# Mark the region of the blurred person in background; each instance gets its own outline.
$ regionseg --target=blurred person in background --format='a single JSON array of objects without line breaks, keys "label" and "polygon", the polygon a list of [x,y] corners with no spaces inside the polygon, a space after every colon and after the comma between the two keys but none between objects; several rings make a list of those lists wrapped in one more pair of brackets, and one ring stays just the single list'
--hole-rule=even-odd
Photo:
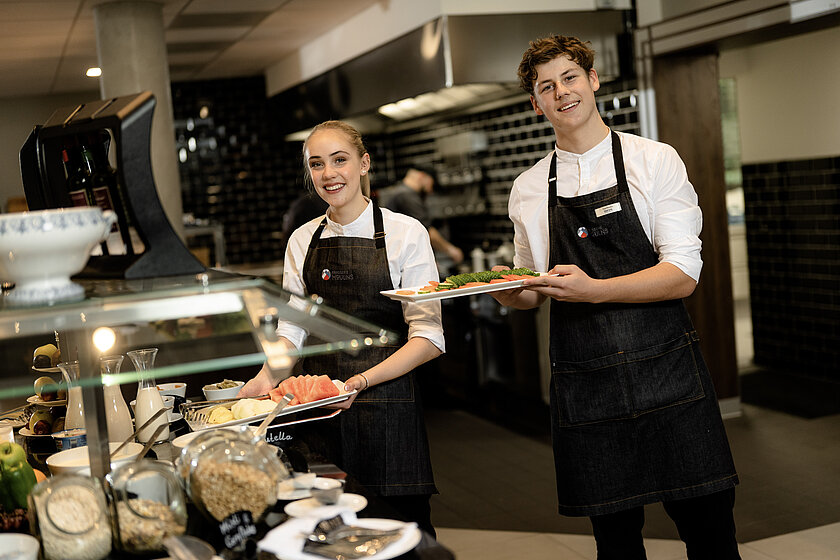
[{"label": "blurred person in background", "polygon": [[462,262],[464,258],[463,251],[448,241],[438,229],[432,224],[426,203],[426,197],[432,193],[437,183],[437,177],[433,169],[422,166],[412,166],[401,181],[393,185],[378,190],[376,194],[377,200],[380,206],[413,217],[419,221],[427,228],[432,247],[437,251],[444,253],[456,264]]}]

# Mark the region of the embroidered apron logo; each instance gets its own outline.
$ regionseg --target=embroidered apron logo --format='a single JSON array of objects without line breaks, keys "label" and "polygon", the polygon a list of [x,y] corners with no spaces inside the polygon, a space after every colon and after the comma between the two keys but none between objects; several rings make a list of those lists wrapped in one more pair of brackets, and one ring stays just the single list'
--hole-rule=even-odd
[{"label": "embroidered apron logo", "polygon": [[354,280],[354,272],[347,270],[335,270],[323,269],[321,276],[323,280],[350,281]]},{"label": "embroidered apron logo", "polygon": [[595,226],[591,230],[584,227],[578,228],[577,233],[578,237],[582,239],[586,239],[588,237],[597,237],[605,235],[609,233],[609,229],[605,227],[601,226]]}]

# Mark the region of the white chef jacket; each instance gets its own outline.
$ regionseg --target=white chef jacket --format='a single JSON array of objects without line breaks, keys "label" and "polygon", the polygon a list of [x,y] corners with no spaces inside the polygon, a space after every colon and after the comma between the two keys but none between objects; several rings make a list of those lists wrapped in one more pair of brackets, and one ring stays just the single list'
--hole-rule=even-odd
[{"label": "white chef jacket", "polygon": [[[395,289],[425,286],[429,281],[438,279],[439,275],[427,229],[414,218],[381,208],[390,276]],[[309,221],[293,232],[287,245],[284,262],[283,289],[298,295],[304,295],[303,266],[312,236],[324,216]],[[440,301],[417,302],[401,302],[405,320],[408,325],[408,338],[419,336],[427,339],[441,351],[445,351]],[[341,236],[373,239],[374,232],[373,217],[373,205],[368,201],[367,207],[357,219],[345,226],[333,221],[327,212],[327,223],[320,238]],[[300,350],[306,337],[307,332],[294,324],[280,322],[276,333],[288,339]]]},{"label": "white chef jacket", "polygon": [[[661,262],[672,263],[697,282],[702,268],[700,232],[702,228],[702,215],[695,190],[689,181],[684,164],[674,148],[668,145],[635,135],[619,132],[627,181],[633,203],[642,226]],[[551,157],[550,153],[514,180],[509,202],[509,215],[514,225],[515,267],[530,267],[534,271],[547,271],[556,265],[569,263],[549,263],[548,206],[548,179]],[[575,154],[555,148],[557,156],[557,195],[565,197],[574,197],[606,189],[617,184],[613,160],[610,133],[603,140],[584,154]]]}]

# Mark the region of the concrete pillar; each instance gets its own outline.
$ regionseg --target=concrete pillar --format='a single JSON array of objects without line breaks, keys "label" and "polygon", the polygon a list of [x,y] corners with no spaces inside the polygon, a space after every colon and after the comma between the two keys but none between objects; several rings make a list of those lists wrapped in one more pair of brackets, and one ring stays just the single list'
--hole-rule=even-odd
[{"label": "concrete pillar", "polygon": [[178,163],[176,153],[169,71],[163,24],[163,3],[153,0],[141,1],[106,1],[95,6],[94,11],[99,65],[102,70],[100,81],[102,99],[133,94],[148,90],[154,94],[156,101],[152,128],[150,149],[153,172],[158,194],[167,216],[176,232],[183,240],[182,204]]}]

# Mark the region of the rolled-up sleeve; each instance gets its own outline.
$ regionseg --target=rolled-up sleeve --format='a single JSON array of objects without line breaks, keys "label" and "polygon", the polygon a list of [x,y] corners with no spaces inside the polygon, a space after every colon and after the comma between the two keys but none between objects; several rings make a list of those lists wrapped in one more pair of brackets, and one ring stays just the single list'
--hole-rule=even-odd
[{"label": "rolled-up sleeve", "polygon": [[[305,257],[307,247],[306,243],[307,239],[302,233],[301,228],[292,235],[288,243],[284,259],[283,288],[294,295],[290,299],[289,304],[292,308],[303,309],[307,305],[304,301],[305,287],[302,276],[302,267]],[[276,334],[289,340],[300,351],[308,335],[307,331],[294,323],[286,321],[280,321],[276,330]]]},{"label": "rolled-up sleeve", "polygon": [[[394,246],[393,251],[400,255],[396,263],[399,267],[400,288],[422,287],[432,280],[438,279],[439,275],[427,231],[418,221],[407,221],[401,226],[407,228],[404,236],[400,234],[402,249]],[[441,317],[441,306],[439,301],[428,301],[426,302],[402,302],[404,318],[408,326],[408,338],[419,337],[426,338],[442,352],[445,352],[445,343]],[[394,254],[389,246],[389,255]]]},{"label": "rolled-up sleeve", "polygon": [[659,256],[659,261],[671,263],[696,281],[699,281],[702,265],[700,233],[702,229],[702,212],[698,204],[698,198],[695,190],[688,178],[684,163],[672,147],[666,146],[652,171],[654,188],[654,222],[653,245]]}]

